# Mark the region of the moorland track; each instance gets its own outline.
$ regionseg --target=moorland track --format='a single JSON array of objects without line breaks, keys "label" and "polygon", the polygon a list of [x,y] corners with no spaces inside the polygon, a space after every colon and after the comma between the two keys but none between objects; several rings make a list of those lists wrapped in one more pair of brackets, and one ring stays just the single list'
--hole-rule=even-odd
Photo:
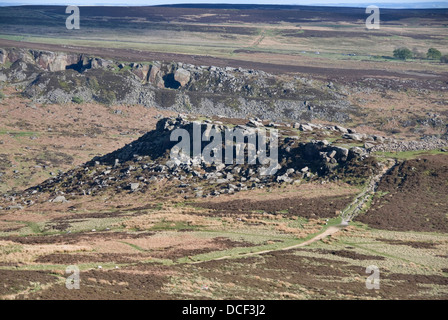
[{"label": "moorland track", "polygon": [[380,173],[371,177],[367,185],[364,189],[355,199],[352,203],[351,203],[342,211],[341,216],[343,223],[347,223],[351,221],[363,210],[364,206],[374,195],[378,187],[378,183],[381,181],[382,177],[386,174],[397,164],[396,160],[392,159],[388,159],[389,166],[384,166]]},{"label": "moorland track", "polygon": [[393,159],[388,159],[389,165],[385,165],[381,171],[381,172],[371,177],[368,182],[366,187],[363,190],[341,213],[342,224],[329,226],[330,227],[325,228],[319,233],[310,239],[291,246],[281,248],[252,252],[235,256],[229,255],[211,259],[192,262],[192,264],[196,264],[208,261],[215,261],[228,259],[237,257],[240,258],[264,254],[276,251],[284,251],[298,248],[306,246],[323,239],[336,233],[348,225],[348,222],[355,218],[363,209],[365,204],[373,197],[383,176],[392,170],[397,163],[397,161]]},{"label": "moorland track", "polygon": [[284,251],[302,247],[309,245],[315,242],[323,239],[338,232],[344,226],[340,225],[332,226],[325,229],[320,233],[312,238],[304,242],[299,243],[295,245],[290,246],[283,248],[267,250],[252,252],[236,256],[224,256],[212,259],[192,262],[192,264],[198,264],[203,262],[212,261],[216,261],[228,259],[238,257],[236,258],[241,258],[264,254],[276,251]]}]

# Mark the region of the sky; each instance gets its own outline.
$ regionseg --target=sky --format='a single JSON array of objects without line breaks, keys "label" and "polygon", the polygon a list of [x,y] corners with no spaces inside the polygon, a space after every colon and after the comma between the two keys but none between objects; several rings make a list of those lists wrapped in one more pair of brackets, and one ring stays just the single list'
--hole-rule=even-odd
[{"label": "sky", "polygon": [[191,3],[223,3],[246,4],[254,3],[259,4],[275,4],[310,5],[337,5],[341,4],[348,5],[352,4],[358,6],[378,5],[382,3],[387,3],[388,5],[395,4],[399,7],[405,7],[419,3],[418,7],[422,7],[422,3],[429,8],[434,7],[434,3],[443,4],[444,7],[448,7],[448,0],[410,0],[406,1],[398,0],[329,0],[245,0],[247,1],[241,0],[135,0],[131,1],[121,0],[49,0],[45,1],[41,0],[0,0],[0,4],[15,5],[22,5],[26,4],[31,5],[110,5],[153,5],[168,4]]}]

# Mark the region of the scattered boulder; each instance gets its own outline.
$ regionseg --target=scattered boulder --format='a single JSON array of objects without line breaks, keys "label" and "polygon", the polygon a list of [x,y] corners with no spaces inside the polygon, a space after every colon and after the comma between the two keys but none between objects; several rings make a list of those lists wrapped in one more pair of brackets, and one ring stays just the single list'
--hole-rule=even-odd
[{"label": "scattered boulder", "polygon": [[367,155],[367,151],[363,148],[358,147],[354,147],[349,150],[349,158],[357,158],[362,157],[366,155]]},{"label": "scattered boulder", "polygon": [[260,119],[253,119],[251,118],[247,124],[247,126],[252,127],[262,127],[264,126]]},{"label": "scattered boulder", "polygon": [[350,132],[348,130],[348,129],[345,128],[341,126],[337,125],[333,128],[335,128],[335,130],[345,134]]},{"label": "scattered boulder", "polygon": [[92,59],[90,63],[91,63],[91,68],[93,69],[97,69],[106,68],[113,65],[113,61],[109,60],[107,60],[100,58],[95,58],[93,59]]},{"label": "scattered boulder", "polygon": [[22,210],[23,208],[23,206],[19,205],[10,205],[12,206],[8,206],[7,209],[8,210]]},{"label": "scattered boulder", "polygon": [[308,124],[300,124],[299,126],[299,130],[302,131],[313,131],[313,127]]},{"label": "scattered boulder", "polygon": [[130,183],[130,189],[131,191],[135,191],[139,189],[140,184],[138,183]]},{"label": "scattered boulder", "polygon": [[293,181],[293,179],[289,177],[287,176],[289,175],[283,174],[285,175],[277,176],[276,180],[278,181],[276,182],[281,182],[292,183]]},{"label": "scattered boulder", "polygon": [[56,203],[66,203],[68,202],[65,197],[66,196],[61,196],[63,195],[59,196],[58,196],[52,200],[51,201],[51,202]]},{"label": "scattered boulder", "polygon": [[191,75],[190,72],[182,68],[178,69],[177,69],[174,75],[174,79],[178,82],[179,82],[181,87],[184,87],[190,80]]},{"label": "scattered boulder", "polygon": [[357,141],[361,141],[363,140],[363,136],[361,134],[355,133],[348,133],[341,136],[345,139],[348,139]]}]

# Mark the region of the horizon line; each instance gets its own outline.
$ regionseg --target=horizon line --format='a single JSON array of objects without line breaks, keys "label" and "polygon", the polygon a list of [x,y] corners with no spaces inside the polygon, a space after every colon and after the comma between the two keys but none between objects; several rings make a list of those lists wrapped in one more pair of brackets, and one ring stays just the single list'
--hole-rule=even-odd
[{"label": "horizon line", "polygon": [[[233,6],[251,6],[294,7],[325,7],[348,8],[365,8],[367,4],[355,3],[330,3],[308,4],[289,4],[281,3],[277,4],[257,3],[230,3],[226,2],[218,3],[196,3],[198,2],[184,3],[158,4],[150,5],[152,4],[134,4],[136,5],[122,3],[114,4],[115,3],[106,4],[99,3],[93,4],[32,4],[22,3],[17,4],[5,1],[3,2],[0,1],[0,7],[22,7],[26,6],[29,7],[46,6],[65,7],[70,5],[74,5],[80,7],[159,7],[182,6],[218,6],[222,5]],[[381,8],[381,5],[386,5],[383,9],[419,10],[438,9],[448,9],[448,2],[444,1],[435,1],[431,3],[438,5],[434,6],[419,7],[425,4],[425,2],[419,2],[409,3],[408,6],[403,6],[403,4],[398,2],[397,3],[379,2],[368,4],[371,5],[375,5]]]}]

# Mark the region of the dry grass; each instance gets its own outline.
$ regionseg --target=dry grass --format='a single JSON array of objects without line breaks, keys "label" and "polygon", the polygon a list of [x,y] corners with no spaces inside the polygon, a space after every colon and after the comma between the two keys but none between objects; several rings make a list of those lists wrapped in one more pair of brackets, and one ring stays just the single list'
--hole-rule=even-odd
[{"label": "dry grass", "polygon": [[[0,192],[4,192],[12,188],[23,189],[39,183],[50,177],[49,172],[57,173],[59,169],[65,171],[90,160],[93,156],[106,154],[119,148],[132,141],[139,136],[155,128],[157,120],[153,116],[160,115],[167,116],[173,113],[140,106],[116,106],[112,108],[104,105],[92,103],[60,105],[56,104],[46,105],[33,103],[29,100],[23,98],[11,87],[6,87],[1,90],[8,96],[1,101],[0,115],[0,139],[3,143],[0,147],[4,168],[0,168],[4,174],[0,188]],[[124,114],[114,114],[114,109],[120,109]],[[15,169],[20,173],[12,173]]]},{"label": "dry grass", "polygon": [[[360,106],[364,116],[359,118],[355,118],[353,124],[356,128],[358,132],[369,134],[377,134],[390,136],[391,130],[398,130],[393,137],[412,139],[418,139],[423,134],[442,134],[447,130],[444,127],[434,128],[430,126],[416,125],[405,127],[401,124],[409,120],[422,119],[428,119],[433,117],[426,114],[428,113],[441,115],[442,120],[446,115],[446,103],[448,96],[448,92],[435,92],[427,91],[417,92],[414,90],[410,90],[399,92],[389,90],[385,92],[357,93],[350,95],[348,98],[352,104]],[[420,130],[414,131],[415,127]]]},{"label": "dry grass", "polygon": [[182,223],[188,226],[195,226],[208,227],[221,226],[221,222],[216,220],[212,220],[203,216],[196,215],[198,214],[206,214],[210,212],[210,210],[176,207],[170,207],[165,204],[160,210],[145,215],[129,218],[119,224],[129,230],[146,230],[150,229],[160,222],[168,222],[173,224],[173,226],[177,223]]},{"label": "dry grass", "polygon": [[40,256],[57,253],[64,253],[85,252],[91,249],[87,246],[77,245],[65,245],[67,244],[59,245],[50,244],[46,245],[19,245],[11,241],[6,241],[0,240],[0,263],[15,264],[32,264],[35,259]]},{"label": "dry grass", "polygon": [[290,185],[274,187],[269,190],[261,189],[257,190],[243,191],[230,195],[222,195],[216,198],[208,198],[201,201],[209,202],[224,203],[230,200],[249,200],[253,201],[262,200],[270,200],[285,199],[297,196],[298,197],[306,199],[316,198],[328,196],[338,196],[351,195],[358,192],[358,189],[347,184],[341,183],[329,183],[325,184],[315,183],[314,182],[301,185]]}]

